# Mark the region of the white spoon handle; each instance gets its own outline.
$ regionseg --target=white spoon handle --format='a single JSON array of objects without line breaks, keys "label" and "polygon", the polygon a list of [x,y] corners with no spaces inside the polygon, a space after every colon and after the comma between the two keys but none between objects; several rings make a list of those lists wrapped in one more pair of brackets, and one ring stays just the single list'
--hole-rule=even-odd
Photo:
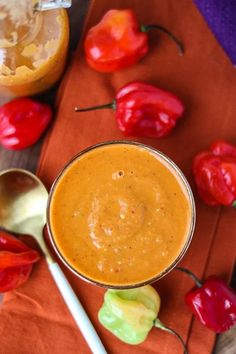
[{"label": "white spoon handle", "polygon": [[53,262],[54,263],[49,264],[49,269],[56,283],[59,290],[73,317],[92,352],[94,354],[107,354],[107,353],[91,322],[73,290],[65,276],[57,263]]}]

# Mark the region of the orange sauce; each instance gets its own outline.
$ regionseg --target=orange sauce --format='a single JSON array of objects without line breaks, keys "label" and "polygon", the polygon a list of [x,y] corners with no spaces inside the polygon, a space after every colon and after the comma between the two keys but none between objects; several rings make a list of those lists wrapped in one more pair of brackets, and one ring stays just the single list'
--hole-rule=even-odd
[{"label": "orange sauce", "polygon": [[156,276],[162,272],[174,262],[183,248],[189,233],[191,222],[191,203],[185,186],[176,172],[163,158],[148,149],[130,144],[114,144],[95,148],[77,158],[66,168],[57,182],[53,191],[50,204],[49,215],[50,228],[55,243],[63,258],[78,272],[88,278],[100,283],[116,286],[124,286],[144,282]]}]

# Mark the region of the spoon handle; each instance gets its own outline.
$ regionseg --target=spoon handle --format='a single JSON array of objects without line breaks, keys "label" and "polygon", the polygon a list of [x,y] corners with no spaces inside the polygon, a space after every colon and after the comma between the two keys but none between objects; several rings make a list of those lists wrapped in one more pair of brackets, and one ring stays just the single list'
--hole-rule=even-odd
[{"label": "spoon handle", "polygon": [[70,311],[82,334],[86,340],[93,354],[107,354],[107,353],[90,320],[84,309],[78,299],[61,269],[57,263],[53,262],[54,263],[49,264],[49,269],[53,277],[62,296]]}]

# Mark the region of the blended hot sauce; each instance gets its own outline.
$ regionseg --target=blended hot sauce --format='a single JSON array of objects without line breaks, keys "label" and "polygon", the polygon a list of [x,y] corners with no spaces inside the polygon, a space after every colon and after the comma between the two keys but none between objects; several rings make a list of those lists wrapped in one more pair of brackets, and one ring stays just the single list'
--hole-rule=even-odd
[{"label": "blended hot sauce", "polygon": [[160,156],[148,149],[135,145],[121,143],[103,146],[93,149],[77,158],[66,168],[56,184],[51,199],[49,213],[49,222],[54,241],[63,258],[77,271],[84,276],[99,283],[116,286],[126,286],[146,281],[158,275],[174,262],[183,248],[189,233],[191,222],[191,203],[185,186],[178,175],[170,165]]}]

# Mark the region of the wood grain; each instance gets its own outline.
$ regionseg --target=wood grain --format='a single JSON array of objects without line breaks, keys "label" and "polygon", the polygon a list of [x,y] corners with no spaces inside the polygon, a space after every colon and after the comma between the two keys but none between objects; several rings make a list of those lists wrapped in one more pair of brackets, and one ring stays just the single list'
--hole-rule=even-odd
[{"label": "wood grain", "polygon": [[[9,168],[14,167],[24,168],[33,172],[35,172],[37,167],[38,160],[43,140],[43,136],[38,143],[31,147],[22,151],[8,151],[1,147],[0,148],[0,170]],[[80,36],[83,23],[87,11],[89,0],[73,0],[73,5],[69,11],[71,33],[70,42],[70,54],[74,51],[77,45]],[[236,353],[236,326],[229,331],[219,336],[216,342],[214,353],[217,354],[232,354]],[[50,94],[40,96],[40,99],[48,101],[53,104],[55,96],[57,90],[57,86],[50,90]],[[3,104],[6,100],[0,97],[0,104]]]}]

